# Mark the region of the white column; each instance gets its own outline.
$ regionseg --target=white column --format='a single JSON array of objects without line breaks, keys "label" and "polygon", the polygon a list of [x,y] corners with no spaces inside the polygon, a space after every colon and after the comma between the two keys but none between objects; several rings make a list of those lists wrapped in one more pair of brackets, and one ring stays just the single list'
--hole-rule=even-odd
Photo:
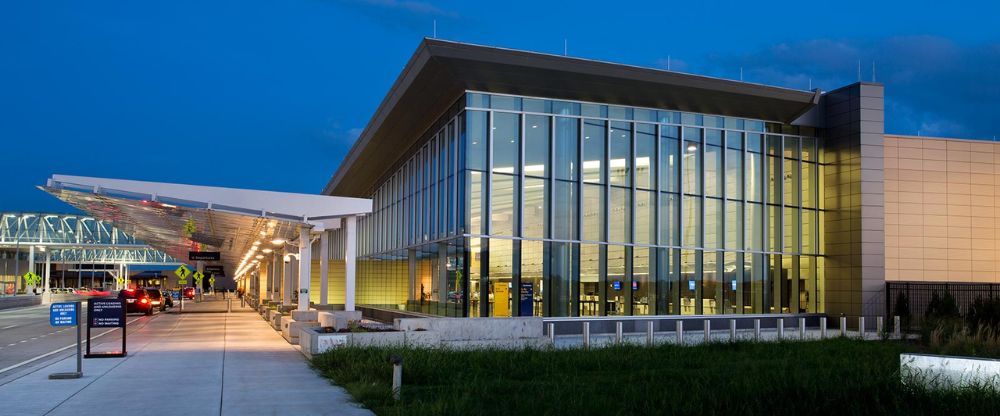
[{"label": "white column", "polygon": [[[204,261],[197,261],[196,264],[196,270],[199,272],[204,273]],[[196,287],[196,294],[198,294],[203,293],[202,287],[204,286],[200,283],[195,285]]]},{"label": "white column", "polygon": [[266,300],[276,300],[275,294],[278,281],[278,274],[282,260],[278,249],[275,249],[272,253],[272,257],[269,266],[268,280],[265,286],[266,296]]},{"label": "white column", "polygon": [[48,293],[50,289],[51,267],[51,250],[46,250],[45,255],[44,283],[44,289],[45,293]]},{"label": "white column", "polygon": [[344,219],[346,224],[345,247],[345,311],[355,311],[355,306],[356,268],[357,241],[356,234],[356,216],[350,216]]},{"label": "white column", "polygon": [[282,297],[281,301],[283,306],[291,306],[292,288],[291,282],[292,272],[292,259],[286,248],[284,251],[286,256],[289,257],[288,261],[283,263],[282,272]]},{"label": "white column", "polygon": [[[310,228],[305,226],[299,226],[299,274],[298,285],[299,289],[297,310],[302,311],[308,311],[310,306],[310,295],[309,291],[311,283],[311,254],[312,250],[311,243]],[[321,281],[323,280],[321,275]]]},{"label": "white column", "polygon": [[[28,271],[34,273],[35,259],[35,249],[34,245],[29,245]],[[33,294],[33,289],[37,286],[33,285],[29,287],[25,284],[25,293],[29,295]],[[17,276],[18,279],[21,279],[24,274],[21,274],[21,276]]]},{"label": "white column", "polygon": [[320,234],[320,300],[319,305],[327,305],[328,301],[329,273],[328,275],[329,267],[328,242],[329,232],[325,231]]}]

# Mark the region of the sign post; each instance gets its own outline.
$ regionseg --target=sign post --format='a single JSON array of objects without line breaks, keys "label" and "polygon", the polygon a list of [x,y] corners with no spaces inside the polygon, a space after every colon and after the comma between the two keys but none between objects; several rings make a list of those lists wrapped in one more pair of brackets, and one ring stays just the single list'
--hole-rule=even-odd
[{"label": "sign post", "polygon": [[77,343],[76,347],[77,353],[77,363],[76,372],[60,373],[54,373],[49,375],[49,379],[74,379],[82,377],[82,353],[81,348],[82,342],[82,333],[80,323],[80,318],[81,302],[66,302],[62,303],[53,303],[50,307],[50,326],[77,326]]},{"label": "sign post", "polygon": [[[124,357],[127,355],[126,346],[126,312],[125,301],[121,299],[104,298],[102,299],[91,299],[88,303],[87,340],[88,340],[85,358],[95,358]],[[116,327],[122,328],[122,347],[120,351],[104,352],[91,352],[91,328],[114,328]]]},{"label": "sign post", "polygon": [[183,312],[184,308],[184,288],[187,284],[187,277],[192,273],[186,266],[182,264],[173,272],[179,279],[178,284],[181,288],[179,299],[180,303],[180,312]]}]

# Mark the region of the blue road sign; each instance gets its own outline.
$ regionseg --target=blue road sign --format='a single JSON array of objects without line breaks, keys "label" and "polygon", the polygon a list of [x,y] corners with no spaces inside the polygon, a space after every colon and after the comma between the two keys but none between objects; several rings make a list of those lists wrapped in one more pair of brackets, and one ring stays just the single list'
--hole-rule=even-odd
[{"label": "blue road sign", "polygon": [[50,307],[50,326],[72,326],[77,325],[77,303],[73,302],[65,302],[63,303],[53,303]]}]

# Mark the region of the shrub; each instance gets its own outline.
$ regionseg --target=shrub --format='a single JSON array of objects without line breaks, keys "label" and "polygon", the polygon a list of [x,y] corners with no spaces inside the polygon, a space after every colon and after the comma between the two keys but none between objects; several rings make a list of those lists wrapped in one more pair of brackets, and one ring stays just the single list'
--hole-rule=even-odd
[{"label": "shrub", "polygon": [[964,325],[955,298],[947,291],[940,297],[937,292],[934,292],[926,310],[924,314],[924,319],[921,328],[921,333],[923,341],[929,343],[933,336],[939,337],[940,342],[947,342],[954,333],[964,331]]},{"label": "shrub", "polygon": [[989,328],[995,332],[1000,330],[1000,298],[991,298],[985,299],[981,298],[977,298],[970,306],[966,317],[966,321],[970,329],[975,330],[982,328]]},{"label": "shrub", "polygon": [[900,290],[893,309],[893,316],[900,316],[901,326],[903,328],[909,328],[911,321],[910,305],[909,302],[908,297],[904,291]]}]

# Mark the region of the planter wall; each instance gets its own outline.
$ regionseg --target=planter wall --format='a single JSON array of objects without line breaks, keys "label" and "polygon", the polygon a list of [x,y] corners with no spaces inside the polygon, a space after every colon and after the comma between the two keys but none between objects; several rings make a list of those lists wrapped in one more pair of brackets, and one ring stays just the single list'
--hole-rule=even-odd
[{"label": "planter wall", "polygon": [[900,361],[901,375],[905,383],[920,383],[933,388],[947,388],[964,387],[972,385],[984,386],[990,385],[994,388],[1000,388],[1000,360],[952,356],[913,354],[900,354]]}]

